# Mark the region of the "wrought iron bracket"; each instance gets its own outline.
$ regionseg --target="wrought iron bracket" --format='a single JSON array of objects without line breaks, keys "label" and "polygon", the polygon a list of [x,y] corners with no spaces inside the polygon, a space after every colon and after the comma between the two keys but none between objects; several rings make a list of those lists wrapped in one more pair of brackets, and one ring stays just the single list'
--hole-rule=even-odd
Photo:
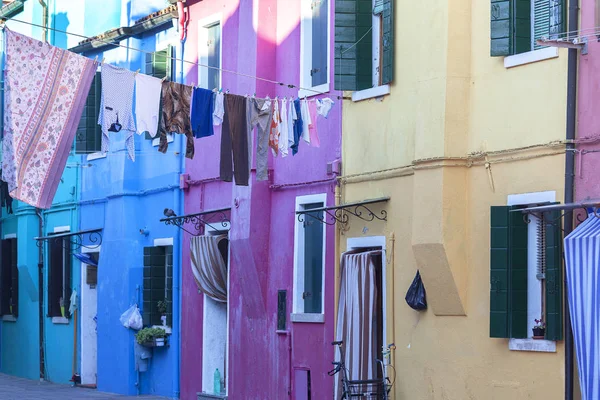
[{"label": "wrought iron bracket", "polygon": [[314,208],[297,211],[297,220],[303,224],[306,220],[306,216],[312,219],[328,225],[334,225],[338,223],[345,225],[349,222],[349,215],[351,215],[365,221],[370,222],[376,220],[383,221],[387,221],[387,212],[385,209],[378,212],[373,211],[369,206],[373,204],[389,202],[389,197],[382,198],[372,199],[359,202],[348,203],[336,206]]},{"label": "wrought iron bracket", "polygon": [[63,248],[72,251],[78,250],[82,248],[93,249],[97,249],[102,243],[102,228],[96,229],[84,230],[76,232],[68,232],[40,237],[35,237],[36,245],[41,248],[46,243],[60,243]]},{"label": "wrought iron bracket", "polygon": [[[227,208],[215,209],[193,214],[189,214],[181,216],[174,216],[161,219],[160,222],[163,222],[167,225],[172,225],[177,227],[194,236],[200,235],[203,226],[208,226],[217,231],[228,229],[230,226],[230,216],[227,215],[231,212],[231,208]],[[185,224],[191,224],[197,233],[195,233],[185,228]]]},{"label": "wrought iron bracket", "polygon": [[[546,224],[551,224],[556,226],[558,222],[566,218],[571,218],[575,217],[576,226],[581,223],[591,216],[595,217],[600,219],[600,200],[587,200],[582,202],[563,204],[541,205],[518,209],[511,210],[511,212],[522,212],[525,223],[530,223],[531,221],[530,215],[533,215]],[[559,217],[552,219],[547,216],[546,213],[552,211],[558,211],[561,213]]]}]

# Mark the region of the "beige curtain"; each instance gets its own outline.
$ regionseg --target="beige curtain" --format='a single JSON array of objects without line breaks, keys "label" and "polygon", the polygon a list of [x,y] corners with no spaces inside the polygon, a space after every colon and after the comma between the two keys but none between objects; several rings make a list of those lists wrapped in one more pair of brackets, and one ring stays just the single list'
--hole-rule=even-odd
[{"label": "beige curtain", "polygon": [[[343,341],[344,362],[348,371],[348,378],[354,380],[375,379],[377,374],[376,370],[378,321],[377,308],[377,268],[373,260],[373,256],[380,253],[379,251],[358,253],[351,251],[342,254],[340,265],[341,280],[340,285],[336,332],[336,340]],[[335,383],[336,398],[341,398],[341,371]],[[335,357],[339,361],[341,356],[337,351]]]},{"label": "beige curtain", "polygon": [[218,245],[221,240],[227,239],[227,235],[213,236],[207,235],[205,236],[195,236],[191,238],[190,248],[191,256],[191,266],[194,277],[199,289],[208,296],[216,301],[223,302],[227,302],[227,266],[219,249]]}]

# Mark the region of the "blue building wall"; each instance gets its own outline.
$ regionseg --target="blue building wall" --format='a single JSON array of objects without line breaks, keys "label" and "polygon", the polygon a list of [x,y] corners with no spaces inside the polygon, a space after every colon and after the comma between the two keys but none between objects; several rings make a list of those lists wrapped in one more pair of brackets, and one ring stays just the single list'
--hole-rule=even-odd
[{"label": "blue building wall", "polygon": [[[98,314],[97,318],[98,340],[98,390],[123,394],[153,394],[165,396],[179,396],[179,305],[180,237],[179,229],[160,223],[165,208],[172,208],[178,214],[182,213],[182,196],[179,186],[179,176],[184,167],[185,137],[176,134],[166,154],[159,153],[156,146],[143,135],[135,135],[136,162],[127,159],[124,132],[112,133],[110,150],[106,157],[89,161],[82,159],[90,167],[82,169],[81,183],[80,224],[81,229],[103,228],[98,275]],[[143,247],[154,245],[154,240],[172,238],[174,247],[173,306],[172,334],[169,339],[170,347],[154,350],[148,371],[138,375],[135,370],[134,349],[134,332],[123,327],[119,321],[120,314],[135,302],[142,308],[143,260]],[[139,38],[126,40],[121,44],[151,52],[162,49],[167,43],[178,44],[178,33],[168,24]],[[118,48],[105,52],[86,54],[86,56],[104,58],[106,63],[144,73],[145,53]],[[165,1],[123,2],[120,25],[133,25],[134,21],[166,6]],[[149,232],[147,236],[140,233],[141,228]]]}]

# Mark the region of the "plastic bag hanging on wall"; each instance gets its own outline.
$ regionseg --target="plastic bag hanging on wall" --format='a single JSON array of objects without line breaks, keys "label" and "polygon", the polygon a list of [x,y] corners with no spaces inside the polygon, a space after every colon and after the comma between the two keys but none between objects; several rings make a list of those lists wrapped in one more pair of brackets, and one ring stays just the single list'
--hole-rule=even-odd
[{"label": "plastic bag hanging on wall", "polygon": [[415,310],[419,311],[427,309],[426,295],[426,291],[420,276],[419,270],[416,275],[406,294],[405,299],[408,305]]}]

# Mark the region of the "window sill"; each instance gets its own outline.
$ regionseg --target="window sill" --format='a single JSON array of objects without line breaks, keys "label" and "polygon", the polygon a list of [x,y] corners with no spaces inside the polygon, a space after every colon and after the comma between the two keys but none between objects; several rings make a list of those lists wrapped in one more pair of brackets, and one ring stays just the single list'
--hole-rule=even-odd
[{"label": "window sill", "polygon": [[509,350],[516,351],[546,352],[552,353],[556,353],[556,342],[548,340],[526,339],[509,339]]},{"label": "window sill", "polygon": [[506,69],[522,65],[524,65],[558,57],[558,48],[550,47],[546,48],[523,53],[505,57],[504,60],[504,65]]},{"label": "window sill", "polygon": [[298,97],[301,98],[306,98],[310,97],[317,96],[324,93],[329,93],[330,89],[330,87],[329,82],[325,84],[313,87],[310,88],[310,90],[302,89],[298,91]]},{"label": "window sill", "polygon": [[63,317],[52,317],[52,323],[55,324],[69,324],[69,320],[67,318]]},{"label": "window sill", "polygon": [[[152,146],[155,147],[159,146],[160,142],[160,137],[157,137],[152,140]],[[172,143],[174,140],[173,134],[167,134],[167,143]]]},{"label": "window sill", "polygon": [[88,155],[87,156],[87,161],[91,161],[99,159],[106,158],[107,156],[107,154],[102,152],[95,152],[97,153],[92,153]]},{"label": "window sill", "polygon": [[290,316],[290,320],[293,322],[300,323],[324,323],[324,314],[310,313],[292,313]]},{"label": "window sill", "polygon": [[355,92],[352,93],[352,102],[356,102],[368,99],[380,97],[390,94],[391,89],[390,85],[383,85]]},{"label": "window sill", "polygon": [[11,315],[4,315],[2,318],[3,321],[6,322],[17,322],[17,318],[15,316]]}]

